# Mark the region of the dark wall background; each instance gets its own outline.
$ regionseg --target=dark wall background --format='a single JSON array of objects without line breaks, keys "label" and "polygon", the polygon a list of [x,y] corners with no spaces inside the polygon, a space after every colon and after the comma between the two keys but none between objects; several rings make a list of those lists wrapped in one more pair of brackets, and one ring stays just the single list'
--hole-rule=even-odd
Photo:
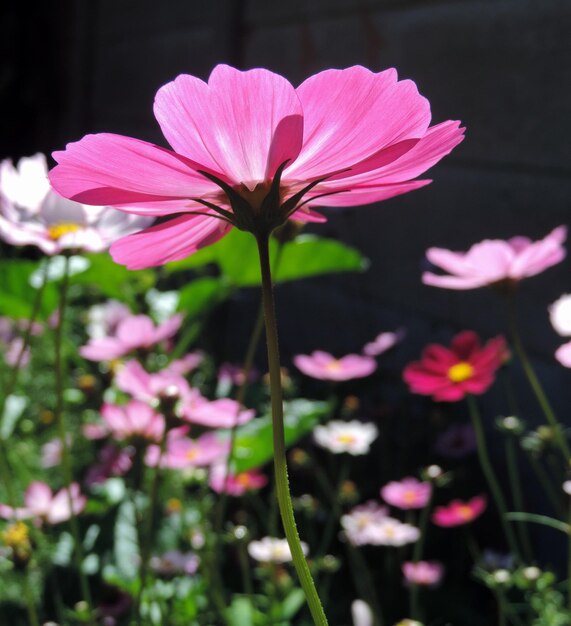
[{"label": "dark wall background", "polygon": [[[425,249],[431,245],[462,249],[484,238],[507,237],[518,234],[539,238],[559,224],[570,222],[571,172],[570,114],[571,110],[571,3],[565,0],[325,0],[270,2],[266,0],[164,0],[160,4],[151,0],[64,0],[36,5],[20,2],[3,5],[0,32],[0,112],[3,122],[0,155],[16,157],[39,150],[50,151],[89,132],[112,131],[163,143],[151,111],[156,89],[183,71],[206,78],[215,63],[225,62],[244,68],[262,65],[285,75],[295,84],[319,69],[362,64],[376,70],[395,65],[402,77],[413,78],[432,103],[434,122],[461,118],[468,128],[466,141],[430,173],[435,182],[427,188],[376,206],[329,212],[330,222],[318,230],[359,247],[371,260],[371,269],[363,275],[309,281],[280,289],[280,303],[291,315],[282,315],[282,343],[288,352],[328,347],[340,353],[358,350],[379,331],[406,325],[410,338],[402,348],[403,362],[415,356],[429,339],[446,339],[452,331],[471,327],[488,336],[504,329],[494,295],[484,290],[461,293],[425,287],[419,282]],[[524,336],[548,384],[558,394],[561,407],[571,402],[569,372],[557,365],[551,355],[560,341],[549,325],[545,307],[571,288],[570,259],[522,285],[520,296]],[[242,338],[233,334],[224,339],[230,353],[241,347]],[[245,315],[237,304],[236,315]]]}]

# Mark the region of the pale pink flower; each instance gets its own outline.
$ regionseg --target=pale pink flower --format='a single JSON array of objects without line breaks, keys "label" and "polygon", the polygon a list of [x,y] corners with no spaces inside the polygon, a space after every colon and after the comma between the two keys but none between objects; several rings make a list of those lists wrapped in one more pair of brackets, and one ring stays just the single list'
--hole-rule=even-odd
[{"label": "pale pink flower", "polygon": [[255,410],[247,409],[243,409],[237,401],[227,398],[223,398],[211,401],[200,395],[197,390],[192,389],[193,393],[185,398],[181,407],[181,414],[182,418],[191,423],[198,424],[212,428],[230,428],[236,425],[242,425],[252,420],[255,416]]},{"label": "pale pink flower", "polygon": [[387,517],[371,526],[367,534],[368,539],[367,543],[371,545],[380,545],[398,547],[416,542],[420,536],[420,530],[416,527],[393,518]]},{"label": "pale pink flower", "polygon": [[[30,355],[30,347],[24,347],[23,337],[19,335],[26,331],[29,322],[26,320],[18,320],[3,316],[0,316],[0,345],[4,343],[4,352],[3,356],[6,364],[13,367],[19,362],[21,366],[25,366],[29,363]],[[30,329],[31,336],[40,334],[43,330],[43,325],[38,323],[33,323]]]},{"label": "pale pink flower", "polygon": [[379,334],[373,341],[366,344],[362,350],[365,355],[373,357],[378,356],[387,351],[403,339],[405,333],[402,329],[395,332],[384,332]]},{"label": "pale pink flower", "polygon": [[[40,463],[43,468],[49,468],[57,466],[61,463],[63,451],[62,441],[58,438],[55,438],[45,443],[41,449],[41,459]],[[66,436],[67,446],[71,446],[72,438],[69,432]]]},{"label": "pale pink flower", "polygon": [[0,162],[0,237],[12,245],[36,245],[46,254],[53,255],[70,248],[96,252],[107,249],[112,241],[148,226],[151,222],[150,218],[127,214],[105,206],[87,206],[62,197],[53,191],[48,180],[47,160],[43,154],[37,154],[31,157],[21,159],[16,168],[9,158]]},{"label": "pale pink flower", "polygon": [[388,504],[404,510],[425,508],[430,500],[432,493],[432,485],[428,482],[422,482],[413,477],[408,477],[398,481],[390,482],[381,489],[381,496]]},{"label": "pale pink flower", "polygon": [[178,330],[182,322],[182,315],[176,315],[157,327],[147,315],[130,315],[121,320],[117,326],[114,334],[106,337],[90,340],[88,344],[80,348],[80,353],[84,358],[94,361],[101,361],[117,359],[136,349],[147,349],[164,340],[173,336]]},{"label": "pale pink flower", "polygon": [[91,306],[87,314],[87,322],[86,329],[87,333],[91,339],[102,339],[115,334],[119,323],[124,319],[131,316],[130,309],[124,304],[116,300],[110,300],[105,303]]},{"label": "pale pink flower", "polygon": [[[248,545],[247,549],[249,554],[253,559],[263,563],[275,563],[280,564],[288,562],[292,560],[291,552],[287,540],[269,537],[265,537],[260,540],[251,541]],[[308,547],[306,543],[301,542],[301,547],[304,554],[308,555]]]},{"label": "pale pink flower", "polygon": [[193,394],[187,382],[182,376],[167,369],[152,374],[147,372],[138,361],[130,360],[118,369],[115,379],[116,386],[122,391],[131,395],[138,400],[154,403],[162,396],[166,394],[172,398],[174,394],[180,398],[187,398]]},{"label": "pale pink flower", "polygon": [[429,262],[448,273],[445,275],[437,275],[431,272],[423,273],[422,280],[424,284],[451,289],[472,289],[506,281],[513,282],[538,274],[563,260],[566,254],[563,244],[567,235],[566,226],[560,226],[547,235],[544,239],[533,242],[525,237],[514,237],[508,240],[485,240],[472,246],[467,252],[455,252],[440,248],[429,248],[426,253]]},{"label": "pale pink flower", "polygon": [[85,484],[89,486],[102,483],[113,476],[124,476],[132,467],[135,450],[133,446],[122,447],[118,447],[112,444],[107,444],[100,450],[98,462],[89,468],[85,478]]},{"label": "pale pink flower", "polygon": [[308,204],[337,207],[370,204],[428,185],[429,180],[414,180],[462,142],[463,130],[456,121],[448,121],[430,128],[430,106],[411,80],[398,81],[394,68],[376,74],[358,65],[344,70],[326,70],[308,78],[296,89],[283,77],[261,68],[243,72],[220,64],[212,71],[208,83],[186,74],[163,86],[156,94],[154,112],[163,133],[175,152],[146,142],[112,134],[89,135],[53,156],[59,164],[49,175],[53,186],[64,196],[81,202],[110,204],[132,213],[162,216],[174,215],[172,219],[115,243],[111,252],[115,260],[133,269],[163,264],[186,256],[224,236],[234,224],[248,229],[248,218],[261,209],[270,231],[290,218],[315,221],[321,218],[308,209]]},{"label": "pale pink flower", "polygon": [[453,500],[446,506],[442,506],[436,507],[432,517],[433,524],[443,527],[450,527],[467,524],[479,517],[485,510],[487,506],[487,498],[483,495],[479,495],[466,502],[458,500]]},{"label": "pale pink flower", "polygon": [[[48,484],[38,481],[34,481],[29,485],[24,494],[24,508],[14,508],[4,504],[0,504],[0,517],[7,519],[21,520],[32,519],[37,523],[45,522],[49,524],[56,524],[68,520],[72,514],[78,514],[85,508],[86,498],[81,493],[78,483],[72,483],[68,489],[64,488],[54,494]],[[70,495],[72,507],[70,509]]]},{"label": "pale pink flower", "polygon": [[171,361],[161,372],[171,374],[182,376],[197,368],[204,359],[204,353],[200,351],[196,351],[187,354],[182,358]]},{"label": "pale pink flower", "polygon": [[[244,368],[242,364],[224,363],[219,367],[218,375],[219,383],[223,385],[235,385],[239,386],[243,384],[244,380]],[[259,372],[254,368],[250,368],[248,375],[248,382],[254,382],[259,376]]]},{"label": "pale pink flower", "polygon": [[374,501],[370,501],[366,503],[355,507],[350,512],[341,517],[341,525],[350,543],[357,546],[370,543],[371,531],[388,516],[388,508]]},{"label": "pale pink flower", "polygon": [[419,586],[434,587],[440,583],[444,574],[444,567],[441,562],[433,561],[424,561],[412,562],[408,561],[403,563],[402,570],[406,583]]},{"label": "pale pink flower", "polygon": [[164,418],[158,414],[147,404],[138,400],[132,400],[123,406],[107,403],[102,407],[101,413],[104,423],[100,429],[98,424],[84,426],[83,433],[87,438],[96,439],[106,436],[110,436],[119,441],[130,439],[145,439],[149,441],[160,441],[165,428]]},{"label": "pale pink flower", "polygon": [[151,568],[158,574],[164,576],[173,576],[181,574],[192,575],[196,573],[200,562],[198,556],[191,552],[184,553],[177,550],[171,550],[159,556],[153,556],[150,561]]},{"label": "pale pink flower", "polygon": [[147,465],[154,467],[160,460],[160,467],[174,469],[183,469],[209,466],[226,458],[229,450],[229,442],[220,440],[214,433],[206,433],[195,439],[191,439],[185,436],[188,429],[180,428],[169,431],[165,452],[161,458],[159,445],[148,446],[145,461]]},{"label": "pale pink flower", "polygon": [[348,453],[352,455],[362,455],[368,453],[372,442],[378,437],[378,429],[374,424],[361,422],[354,420],[347,422],[333,420],[325,425],[317,425],[314,429],[313,434],[315,442],[320,446],[334,453]]},{"label": "pale pink flower", "polygon": [[[571,336],[571,295],[567,294],[561,297],[549,307],[549,312],[552,325],[558,334],[565,337]],[[571,367],[571,341],[560,346],[555,353],[557,360],[563,365],[567,367]]]},{"label": "pale pink flower", "polygon": [[310,355],[296,355],[293,360],[296,367],[304,374],[316,379],[334,381],[345,381],[368,376],[376,370],[377,366],[375,359],[371,357],[354,354],[350,354],[345,356],[340,359],[336,359],[333,355],[323,351],[315,351]]},{"label": "pale pink flower", "polygon": [[226,463],[216,463],[210,468],[209,479],[209,485],[216,493],[226,493],[232,496],[240,496],[249,491],[261,489],[268,483],[268,478],[258,470],[250,470],[234,474],[227,474],[227,467]]}]

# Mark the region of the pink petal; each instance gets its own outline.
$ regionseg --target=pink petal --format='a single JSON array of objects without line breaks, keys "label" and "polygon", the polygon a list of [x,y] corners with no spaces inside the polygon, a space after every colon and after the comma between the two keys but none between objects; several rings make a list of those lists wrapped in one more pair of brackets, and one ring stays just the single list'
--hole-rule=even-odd
[{"label": "pink petal", "polygon": [[112,360],[121,356],[126,352],[125,348],[122,343],[115,338],[111,337],[107,337],[107,338],[95,339],[89,341],[85,346],[81,347],[79,351],[82,357],[89,360],[96,361]]},{"label": "pink petal", "polygon": [[406,139],[418,139],[424,135],[430,121],[430,109],[427,100],[419,95],[415,84],[411,81],[397,82],[396,70],[392,69],[376,74],[359,65],[343,70],[327,70],[310,77],[296,89],[303,106],[304,124],[304,146],[296,162],[287,171],[287,179],[308,179],[349,167],[371,156],[383,148]]},{"label": "pink petal", "polygon": [[154,334],[155,328],[151,319],[145,315],[130,315],[120,321],[117,327],[116,334],[117,339],[125,346],[125,353],[134,348],[151,346],[154,342]]},{"label": "pink petal", "polygon": [[52,499],[52,490],[47,484],[39,481],[33,481],[28,487],[24,495],[24,501],[27,508],[31,509],[34,513],[38,512],[43,513],[49,509]]},{"label": "pink petal", "polygon": [[454,337],[451,343],[451,348],[456,355],[462,360],[468,360],[472,354],[476,353],[480,348],[480,340],[477,334],[473,331],[463,331]]},{"label": "pink petal", "polygon": [[422,273],[422,282],[426,285],[450,289],[465,290],[482,287],[487,285],[490,283],[485,278],[479,277],[442,276],[427,272]]},{"label": "pink petal", "polygon": [[154,342],[159,342],[165,339],[172,337],[179,329],[182,323],[183,317],[180,313],[175,315],[158,326],[154,332]]},{"label": "pink petal", "polygon": [[124,365],[118,372],[115,377],[115,384],[121,390],[137,398],[147,400],[153,397],[151,386],[151,378],[138,361],[132,360]]},{"label": "pink petal", "polygon": [[571,367],[571,342],[569,342],[560,346],[556,351],[555,354],[556,359],[563,365],[566,367]]},{"label": "pink petal", "polygon": [[165,135],[174,149],[201,163],[215,167],[236,183],[244,183],[252,190],[256,183],[273,177],[278,166],[287,160],[294,160],[302,149],[303,121],[301,105],[293,87],[285,78],[264,69],[256,69],[243,72],[225,65],[218,65],[210,75],[208,85],[191,76],[183,75],[159,90],[155,104],[155,114]]},{"label": "pink petal", "polygon": [[[176,199],[181,201],[219,190],[216,186],[193,169],[200,166],[180,155],[150,143],[118,135],[105,133],[86,136],[78,142],[68,144],[65,151],[54,152],[53,157],[59,163],[48,175],[55,190],[63,196],[86,204],[105,205],[116,205],[138,204],[138,212],[153,215],[167,214],[174,211],[157,208],[144,209],[144,203]],[[181,204],[178,211],[185,211]]]},{"label": "pink petal", "polygon": [[115,262],[122,264],[132,270],[161,265],[170,261],[183,259],[205,246],[211,244],[220,239],[229,232],[230,227],[219,220],[209,216],[181,216],[118,240],[110,247],[110,252]]}]

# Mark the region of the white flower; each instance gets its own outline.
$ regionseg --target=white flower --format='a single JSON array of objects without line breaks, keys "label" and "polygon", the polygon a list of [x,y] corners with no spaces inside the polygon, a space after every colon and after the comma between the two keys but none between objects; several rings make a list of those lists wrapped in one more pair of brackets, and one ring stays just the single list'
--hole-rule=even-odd
[{"label": "white flower", "polygon": [[369,606],[362,600],[355,600],[351,606],[351,610],[353,622],[353,626],[373,626],[374,621],[373,614]]},{"label": "white flower", "polygon": [[571,336],[571,293],[563,295],[549,307],[550,320],[556,332],[562,336]]},{"label": "white flower", "polygon": [[416,542],[420,538],[420,533],[419,529],[409,524],[403,523],[396,519],[387,517],[371,528],[370,533],[371,545],[402,546],[407,544]]},{"label": "white flower", "polygon": [[353,508],[351,512],[341,517],[341,524],[350,543],[357,546],[360,545],[370,544],[371,530],[388,516],[388,508],[373,501],[371,501]]},{"label": "white flower", "polygon": [[153,218],[138,216],[106,207],[85,205],[63,198],[51,189],[47,176],[48,172],[47,161],[42,153],[21,159],[16,168],[9,158],[0,162],[0,237],[12,245],[36,245],[47,255],[57,254],[65,249],[78,249],[86,251],[97,252],[107,249],[114,240],[144,228],[152,222]]},{"label": "white flower", "polygon": [[[266,537],[258,541],[253,541],[248,544],[248,552],[252,558],[260,562],[284,563],[292,560],[291,552],[286,539],[282,539]],[[308,551],[308,545],[301,541],[301,546],[304,554],[307,555]]]},{"label": "white flower", "polygon": [[349,422],[337,421],[332,421],[325,425],[320,425],[316,426],[313,433],[315,442],[320,446],[334,453],[348,453],[352,455],[362,455],[368,453],[372,442],[378,435],[378,429],[374,424],[361,422],[354,420]]}]

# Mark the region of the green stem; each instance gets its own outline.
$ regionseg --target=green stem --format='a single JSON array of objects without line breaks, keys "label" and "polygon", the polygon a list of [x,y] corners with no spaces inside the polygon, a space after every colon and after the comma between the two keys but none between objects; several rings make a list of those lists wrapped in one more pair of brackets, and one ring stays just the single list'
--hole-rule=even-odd
[{"label": "green stem", "polygon": [[281,376],[277,328],[269,255],[269,235],[257,237],[261,269],[263,301],[270,382],[273,432],[274,461],[276,494],[286,537],[292,554],[293,562],[308,603],[315,626],[327,626],[328,622],[324,612],[302,549],[295,521],[289,488],[286,457]]},{"label": "green stem", "polygon": [[528,455],[531,465],[540,483],[544,493],[548,496],[552,506],[559,516],[564,517],[566,513],[562,501],[561,494],[557,493],[545,469],[533,452],[529,452]]},{"label": "green stem", "polygon": [[26,570],[23,575],[23,582],[24,594],[26,601],[27,610],[29,623],[29,626],[39,626],[39,621],[31,588],[29,578],[29,573],[26,567]]},{"label": "green stem", "polygon": [[350,462],[345,453],[341,461],[341,466],[337,482],[337,488],[333,492],[334,496],[331,501],[332,510],[328,518],[328,523],[324,530],[321,543],[316,556],[322,556],[326,554],[332,540],[335,529],[339,522],[341,515],[341,504],[339,500],[339,495],[344,481],[348,478],[350,469]]},{"label": "green stem", "polygon": [[54,421],[56,422],[62,449],[62,466],[70,511],[70,525],[74,542],[74,558],[79,577],[80,586],[82,597],[87,605],[89,613],[89,623],[93,625],[93,605],[88,582],[82,566],[84,558],[77,516],[75,512],[71,490],[71,485],[73,481],[73,473],[64,414],[64,377],[62,351],[63,330],[69,283],[69,255],[66,255],[64,271],[60,291],[60,297],[58,311],[58,321],[55,330],[55,360],[54,365],[55,373],[56,401]]},{"label": "green stem", "polygon": [[373,614],[373,622],[374,626],[383,626],[382,612],[377,599],[376,588],[370,572],[366,562],[358,548],[354,547],[351,543],[347,542],[346,547],[347,554],[349,558],[349,563],[353,573],[353,581],[360,596],[366,600]]},{"label": "green stem", "polygon": [[571,449],[562,432],[560,425],[548,399],[536,374],[524,347],[518,327],[513,298],[509,296],[507,301],[508,313],[508,323],[513,345],[532,389],[542,410],[554,433],[555,440],[561,451],[565,461],[567,470],[571,459]]},{"label": "green stem", "polygon": [[[518,466],[515,440],[512,435],[507,434],[505,442],[506,462],[507,464],[510,489],[513,495],[513,501],[516,511],[524,511],[524,507],[523,496],[521,486],[521,479]],[[531,544],[527,527],[522,523],[518,528],[518,533],[523,550],[523,554],[527,562],[531,562],[533,558],[533,554]]]},{"label": "green stem", "polygon": [[[420,536],[413,549],[412,559],[414,563],[418,563],[422,559],[424,546],[425,543],[432,500],[432,497],[423,509],[420,516],[419,525]],[[410,617],[413,619],[419,619],[419,596],[420,586],[411,582],[410,587]]]},{"label": "green stem", "polygon": [[519,551],[513,530],[506,517],[508,510],[500,487],[489,457],[482,422],[474,396],[468,395],[467,400],[468,407],[474,430],[476,435],[478,454],[482,469],[496,504],[500,518],[510,550],[515,556],[519,556]]}]

